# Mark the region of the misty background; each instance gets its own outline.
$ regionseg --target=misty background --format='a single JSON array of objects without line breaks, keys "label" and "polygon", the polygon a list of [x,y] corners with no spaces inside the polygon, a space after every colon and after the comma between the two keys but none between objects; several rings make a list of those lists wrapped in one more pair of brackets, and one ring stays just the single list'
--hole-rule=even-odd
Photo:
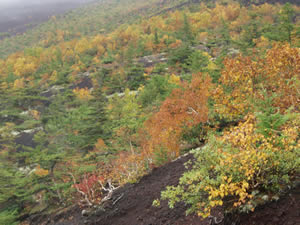
[{"label": "misty background", "polygon": [[33,27],[40,23],[48,20],[52,16],[61,14],[69,10],[77,8],[83,5],[88,3],[98,1],[96,0],[0,0],[0,33],[5,32],[12,34],[21,33],[32,27]]}]

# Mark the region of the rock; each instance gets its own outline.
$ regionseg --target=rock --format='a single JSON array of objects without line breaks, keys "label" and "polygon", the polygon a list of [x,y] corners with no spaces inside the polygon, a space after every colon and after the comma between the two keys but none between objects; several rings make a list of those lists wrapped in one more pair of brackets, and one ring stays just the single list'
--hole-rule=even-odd
[{"label": "rock", "polygon": [[31,133],[23,132],[18,135],[17,136],[15,140],[15,142],[17,145],[21,145],[16,149],[20,152],[22,152],[24,150],[22,146],[24,146],[34,148],[36,147],[36,144],[33,139],[36,132]]},{"label": "rock", "polygon": [[89,213],[89,211],[84,209],[85,210],[82,210],[81,214],[83,214],[81,215],[85,217],[89,216],[90,211]]},{"label": "rock", "polygon": [[209,52],[210,50],[208,47],[203,44],[193,47],[193,49],[198,50],[205,52]]},{"label": "rock", "polygon": [[42,97],[48,97],[46,98],[52,97],[52,96],[57,94],[58,92],[62,92],[60,91],[65,89],[64,88],[63,86],[59,86],[55,85],[51,87],[45,91],[44,90],[41,94]]},{"label": "rock", "polygon": [[32,173],[36,171],[36,167],[39,165],[35,163],[36,164],[32,164],[28,166],[23,167],[19,167],[18,169],[22,174],[26,175],[26,176],[31,174]]},{"label": "rock", "polygon": [[104,207],[100,206],[98,206],[96,210],[91,214],[94,216],[101,216],[105,211]]},{"label": "rock", "polygon": [[87,76],[85,76],[77,82],[74,84],[70,86],[69,85],[69,89],[73,89],[72,90],[77,88],[81,89],[85,88],[89,89],[93,88],[93,85],[92,80],[89,76],[88,74]]},{"label": "rock", "polygon": [[136,62],[144,65],[144,67],[150,67],[156,64],[161,63],[167,62],[168,58],[166,57],[166,53],[161,53],[159,54],[146,56],[139,58],[135,60]]},{"label": "rock", "polygon": [[[111,95],[106,96],[106,98],[109,98],[107,99],[112,98],[115,96],[121,97],[125,96],[125,95],[124,91],[123,93],[115,93]],[[130,91],[129,94],[132,95],[137,95],[138,93],[138,91]]]},{"label": "rock", "polygon": [[240,54],[240,51],[237,49],[231,48],[229,49],[228,50],[228,51],[227,55],[234,57],[235,57]]}]

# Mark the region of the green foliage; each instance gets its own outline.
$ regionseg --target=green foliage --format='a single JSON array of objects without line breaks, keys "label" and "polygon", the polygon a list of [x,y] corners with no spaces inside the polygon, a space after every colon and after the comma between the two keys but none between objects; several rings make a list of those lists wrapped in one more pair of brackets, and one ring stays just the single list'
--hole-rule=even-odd
[{"label": "green foliage", "polygon": [[282,9],[281,11],[276,25],[269,25],[264,32],[265,32],[265,36],[269,38],[270,40],[281,41],[287,41],[291,44],[291,40],[292,32],[294,29],[293,19],[295,14],[295,12],[291,5],[292,4],[286,3]]},{"label": "green foliage", "polygon": [[187,43],[192,44],[193,44],[195,38],[193,34],[191,29],[191,25],[189,21],[189,19],[185,13],[183,16],[183,27],[181,32],[183,33],[181,34],[180,35],[182,40]]},{"label": "green foliage", "polygon": [[138,97],[138,100],[142,105],[144,107],[155,105],[156,105],[163,101],[171,92],[176,86],[177,85],[172,84],[168,81],[168,77],[165,76],[155,75],[149,80],[148,80],[144,88],[141,92]]},{"label": "green foliage", "polygon": [[17,214],[18,213],[17,210],[4,210],[6,211],[1,211],[0,214],[0,224],[5,225],[16,225],[20,223],[17,220],[18,217]]},{"label": "green foliage", "polygon": [[120,96],[116,95],[109,99],[109,102],[107,110],[107,114],[110,121],[111,128],[113,132],[115,147],[118,151],[132,149],[135,144],[134,135],[142,124],[144,120],[142,113],[141,108],[137,101],[136,94],[135,92],[132,92],[128,89],[126,89],[124,95],[125,96]]},{"label": "green foliage", "polygon": [[258,118],[257,131],[262,134],[266,137],[270,137],[271,136],[275,133],[275,134],[280,132],[280,128],[289,120],[294,117],[292,113],[286,112],[285,114],[281,114],[277,108],[272,107],[272,98],[267,98],[266,100],[262,101],[260,107],[261,111],[257,113],[256,116]]},{"label": "green foliage", "polygon": [[258,29],[259,26],[258,21],[257,22],[254,18],[249,24],[245,25],[244,30],[245,30],[244,34],[241,38],[240,42],[238,44],[241,48],[244,53],[247,53],[247,49],[255,47],[255,43],[254,40],[260,37],[261,33]]},{"label": "green foliage", "polygon": [[130,67],[126,75],[127,75],[127,86],[130,90],[134,90],[138,89],[139,86],[144,84],[145,82],[144,70],[143,67],[137,65],[133,65],[135,66]]},{"label": "green foliage", "polygon": [[154,159],[154,164],[158,166],[161,166],[165,164],[169,161],[169,158],[167,148],[166,150],[163,146],[158,149],[156,149]]},{"label": "green foliage", "polygon": [[176,49],[170,52],[169,57],[169,64],[172,65],[181,64],[185,63],[186,60],[192,55],[193,51],[189,45],[183,45],[183,46]]},{"label": "green foliage", "polygon": [[105,64],[110,64],[114,62],[114,58],[110,55],[102,59],[102,63]]},{"label": "green foliage", "polygon": [[[158,135],[152,146],[166,146],[173,151],[175,145],[179,154],[182,144],[198,145],[207,138],[207,130],[214,126],[220,130],[232,123],[221,119],[222,113],[212,114],[210,123],[183,128],[177,133],[178,126],[171,118],[177,118],[180,124],[188,115],[191,125],[203,106],[198,104],[202,97],[197,82],[191,85],[192,73],[203,77],[207,72],[216,84],[222,83],[220,76],[229,48],[237,48],[246,54],[256,50],[262,56],[270,44],[263,36],[273,40],[296,42],[299,31],[293,6],[287,4],[278,12],[281,6],[241,7],[226,1],[216,7],[213,1],[206,1],[207,8],[196,1],[177,0],[171,1],[104,0],[101,4],[96,3],[81,10],[76,10],[63,17],[54,18],[24,35],[0,41],[0,57],[19,50],[25,49],[0,62],[0,224],[14,224],[20,217],[53,207],[74,203],[73,175],[78,183],[85,173],[108,173],[105,169],[108,164],[116,169],[113,179],[120,179],[122,183],[133,180],[149,171],[152,164],[162,165],[176,155],[162,147],[150,148],[147,132]],[[223,195],[239,202],[240,195],[232,190],[254,197],[238,209],[247,211],[261,202],[262,196],[280,191],[292,180],[299,162],[295,159],[299,153],[296,143],[298,136],[295,122],[298,116],[294,107],[287,111],[273,107],[272,98],[266,98],[261,102],[257,99],[251,99],[256,103],[255,122],[251,122],[248,128],[254,127],[253,133],[248,135],[250,152],[244,151],[244,146],[236,146],[224,137],[241,140],[244,134],[238,130],[236,139],[227,133],[220,137],[210,137],[208,147],[195,154],[197,158],[194,168],[183,176],[178,187],[170,187],[161,196],[169,200],[171,208],[181,199],[191,206],[189,212],[197,212],[213,206],[223,204]],[[169,63],[154,63],[154,68],[137,65],[138,57],[163,52]],[[15,140],[18,134],[33,128],[36,147],[16,146]],[[258,188],[252,187],[247,175],[234,166],[256,165],[260,169],[243,168],[253,175],[250,180],[258,183]],[[148,123],[144,121],[161,110],[161,105],[165,105],[161,117],[154,121],[148,131],[142,130]],[[70,89],[88,80],[93,85],[92,89]],[[254,69],[255,64],[251,64],[243,74],[261,72],[265,67]],[[238,79],[241,68],[228,75],[229,81]],[[248,95],[249,90],[242,94],[236,93],[220,102],[231,102],[233,97]],[[177,12],[176,6],[188,2],[189,6]],[[288,87],[295,87],[298,83],[290,78]],[[196,50],[199,44],[206,46],[205,52]],[[281,64],[274,62],[275,74]],[[210,100],[211,112],[215,109],[214,101]],[[41,193],[41,201],[37,203],[35,196]],[[161,121],[165,122],[165,130],[161,131]],[[275,88],[283,86],[284,82],[280,82]],[[166,98],[177,88],[170,99]],[[227,194],[221,187],[228,187]],[[198,109],[189,107],[193,103]],[[243,108],[240,103],[233,106]],[[142,151],[149,147],[148,153]],[[287,60],[285,66],[293,60]],[[263,20],[268,17],[271,22]],[[90,75],[81,74],[88,71]],[[235,87],[227,87],[232,91]],[[234,61],[236,65],[242,62]]]},{"label": "green foliage", "polygon": [[165,75],[167,70],[167,64],[165,63],[159,63],[158,65],[157,63],[153,69],[152,74],[155,75]]},{"label": "green foliage", "polygon": [[157,45],[161,42],[159,40],[158,29],[155,29],[154,38],[154,44]]},{"label": "green foliage", "polygon": [[203,54],[203,52],[199,51],[195,51],[185,60],[185,64],[182,66],[188,70],[192,72],[192,73],[203,72],[207,71],[207,67],[209,63],[209,59],[208,56]]}]

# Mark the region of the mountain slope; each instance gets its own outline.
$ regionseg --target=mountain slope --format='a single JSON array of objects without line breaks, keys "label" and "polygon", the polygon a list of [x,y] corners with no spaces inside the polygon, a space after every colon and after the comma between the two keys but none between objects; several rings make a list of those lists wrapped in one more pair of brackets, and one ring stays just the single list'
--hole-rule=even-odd
[{"label": "mountain slope", "polygon": [[[162,219],[176,222],[175,214],[167,208],[150,210],[153,198],[159,198],[160,190],[171,204],[181,200],[189,203],[187,207],[197,215],[206,217],[217,203],[230,211],[252,211],[266,200],[275,198],[296,180],[300,161],[295,160],[299,144],[299,84],[298,80],[300,56],[299,16],[300,8],[294,5],[273,5],[269,4],[244,6],[233,0],[205,1],[150,1],[123,0],[119,1],[107,1],[103,9],[95,9],[89,18],[82,18],[87,12],[87,8],[73,21],[54,18],[50,23],[67,29],[52,30],[45,39],[38,43],[41,47],[27,48],[0,61],[0,168],[0,224],[11,225],[34,215],[44,214],[51,218],[52,213],[76,204],[88,209],[100,205],[116,187],[121,187],[115,192],[120,194],[111,201],[128,213],[127,223],[137,222],[137,212],[145,223],[162,223]],[[161,178],[164,174],[163,170],[157,169],[149,176],[141,178],[153,169],[166,164],[181,155],[185,149],[205,143],[210,146],[198,152],[193,169],[183,175],[178,187],[173,177],[179,177],[183,167],[178,165],[178,171],[170,171],[170,177]],[[112,220],[119,224],[121,216],[107,205]],[[75,207],[74,219],[80,221],[80,208]],[[123,200],[122,190],[128,194],[129,205]],[[178,215],[183,216],[185,208],[179,207]],[[84,33],[77,35],[74,24]],[[145,195],[144,190],[152,197],[142,201]],[[174,185],[166,192],[163,188],[167,185]],[[98,30],[103,24],[107,26],[107,30]],[[107,218],[105,213],[94,217]],[[96,12],[101,12],[98,19]],[[138,193],[140,198],[133,197]]]},{"label": "mountain slope", "polygon": [[[24,34],[14,36],[0,41],[0,58],[3,58],[16,51],[22,51],[26,46],[26,48],[34,46],[43,46],[43,40],[54,38],[53,44],[56,44],[61,41],[56,40],[56,36],[63,31],[64,33],[64,41],[70,40],[84,36],[92,36],[101,33],[107,33],[112,31],[122,24],[132,23],[140,18],[145,18],[149,17],[153,14],[170,7],[178,5],[178,4],[190,2],[190,0],[180,0],[172,1],[166,0],[162,1],[158,0],[152,0],[148,1],[142,0],[124,0],[120,1],[116,0],[98,0],[94,2],[73,10],[67,13],[53,17],[48,21],[35,27]],[[47,47],[51,46],[52,44],[47,43]]]},{"label": "mountain slope", "polygon": [[[264,225],[268,224],[277,225],[297,225],[300,221],[299,219],[300,199],[299,187],[288,194],[279,200],[258,208],[254,213],[231,216],[224,217],[222,208],[215,209],[212,214],[213,218],[202,220],[198,217],[194,215],[190,215],[186,216],[185,212],[187,207],[182,204],[177,204],[174,209],[170,210],[164,200],[158,208],[152,205],[153,200],[159,198],[160,192],[168,185],[176,185],[180,177],[185,170],[184,163],[193,159],[192,154],[181,158],[175,161],[153,170],[150,174],[145,176],[137,184],[128,184],[117,190],[109,201],[105,202],[103,206],[95,210],[91,210],[88,214],[82,217],[82,210],[78,206],[74,206],[70,209],[48,218],[41,216],[29,220],[31,225],[82,225],[86,224],[93,225],[189,225],[230,225],[234,224],[239,225]],[[212,221],[221,221],[219,224]]]}]

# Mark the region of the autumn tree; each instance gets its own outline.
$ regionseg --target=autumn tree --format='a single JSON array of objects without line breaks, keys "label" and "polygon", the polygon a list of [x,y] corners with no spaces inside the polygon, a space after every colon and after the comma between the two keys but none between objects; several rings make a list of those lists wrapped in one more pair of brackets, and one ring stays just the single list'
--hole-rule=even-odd
[{"label": "autumn tree", "polygon": [[[288,44],[284,45],[275,45],[262,59],[238,58],[234,60],[227,60],[220,81],[223,85],[223,94],[214,96],[215,101],[219,103],[214,105],[216,111],[228,118],[241,120],[237,126],[232,127],[220,134],[215,134],[210,137],[207,145],[200,150],[194,151],[196,161],[191,169],[181,177],[178,186],[171,186],[162,192],[162,199],[167,199],[171,208],[175,207],[176,202],[183,201],[191,206],[186,213],[195,213],[202,217],[209,217],[212,209],[217,206],[223,206],[227,212],[245,212],[254,211],[257,206],[264,203],[280,197],[279,193],[283,192],[294,183],[299,172],[299,160],[295,160],[299,150],[299,108],[295,105],[298,100],[297,86],[299,53],[298,49],[292,48]],[[215,99],[222,96],[228,96],[222,99]],[[216,93],[222,93],[218,89]]]},{"label": "autumn tree", "polygon": [[207,102],[209,95],[209,91],[211,84],[210,78],[204,77],[200,73],[195,75],[190,83],[186,83],[180,88],[174,89],[170,96],[162,103],[159,112],[155,113],[150,119],[145,122],[145,128],[148,134],[148,140],[143,145],[146,150],[150,155],[160,151],[167,153],[167,158],[172,158],[179,155],[181,135],[183,134],[184,128],[190,128],[200,123],[205,123],[208,119],[208,109]]},{"label": "autumn tree", "polygon": [[[215,111],[222,117],[231,120],[235,120],[244,116],[249,112],[254,111],[254,106],[253,102],[257,99],[263,98],[261,91],[266,88],[268,95],[276,94],[278,96],[274,102],[274,104],[282,110],[286,109],[292,106],[296,107],[298,97],[297,90],[298,82],[296,78],[296,74],[299,74],[299,50],[288,45],[282,45],[276,44],[273,48],[268,51],[266,57],[253,60],[249,57],[244,57],[240,56],[234,59],[226,59],[224,62],[225,67],[220,78],[220,85],[215,91],[214,95],[215,107]],[[283,76],[280,74],[286,74]]]},{"label": "autumn tree", "polygon": [[281,128],[272,133],[267,137],[260,133],[257,129],[257,125],[262,122],[250,115],[246,117],[244,122],[226,132],[220,137],[211,137],[208,145],[203,148],[199,151],[194,151],[196,162],[191,170],[185,173],[180,179],[178,186],[171,186],[162,192],[162,199],[169,199],[169,207],[173,208],[177,202],[183,201],[191,205],[186,213],[195,213],[204,218],[209,216],[213,208],[217,206],[223,206],[227,212],[234,212],[238,210],[244,212],[254,211],[257,206],[273,199],[278,199],[281,191],[295,180],[295,175],[299,162],[293,160],[297,153],[297,139],[295,134],[299,132],[297,126],[297,120],[299,114],[289,117],[290,121],[283,119],[287,115],[281,115]]}]

